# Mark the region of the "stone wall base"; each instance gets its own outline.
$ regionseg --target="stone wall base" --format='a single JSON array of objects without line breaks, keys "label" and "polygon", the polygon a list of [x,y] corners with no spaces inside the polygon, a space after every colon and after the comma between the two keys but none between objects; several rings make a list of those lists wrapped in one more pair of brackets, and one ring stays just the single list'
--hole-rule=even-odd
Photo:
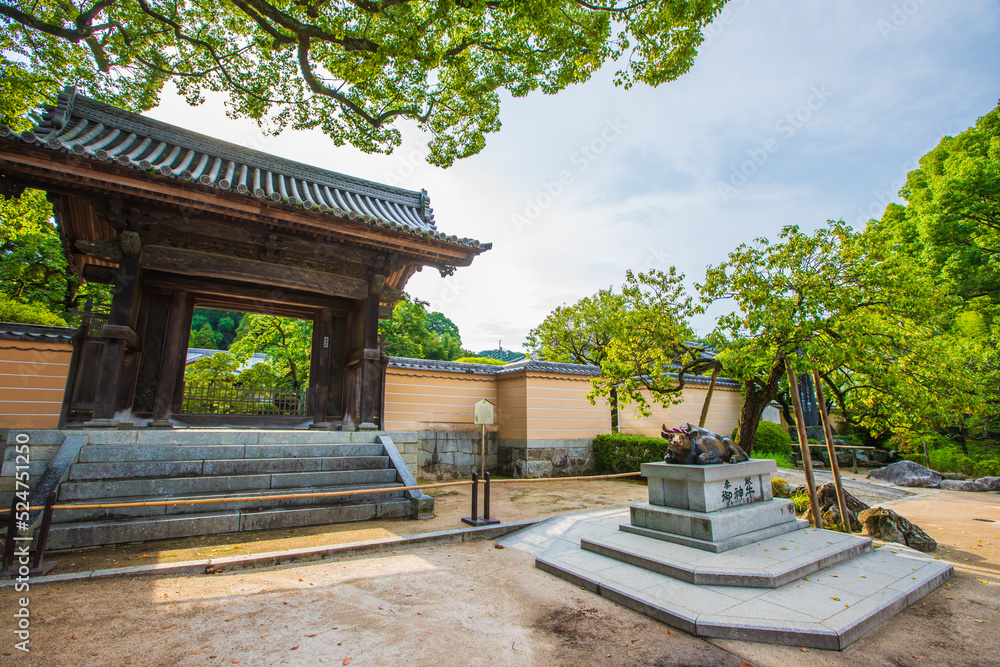
[{"label": "stone wall base", "polygon": [[591,438],[577,439],[526,440],[512,439],[504,439],[499,442],[499,465],[515,477],[532,478],[581,475],[591,471],[593,464],[591,445]]}]

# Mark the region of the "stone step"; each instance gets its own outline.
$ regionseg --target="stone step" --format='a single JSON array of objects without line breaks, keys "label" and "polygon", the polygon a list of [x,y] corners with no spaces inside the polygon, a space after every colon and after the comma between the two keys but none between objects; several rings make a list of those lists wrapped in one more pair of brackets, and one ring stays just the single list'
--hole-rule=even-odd
[{"label": "stone step", "polygon": [[[309,487],[275,490],[253,491],[244,493],[185,496],[171,499],[176,500],[218,500],[210,503],[163,506],[150,506],[96,509],[74,509],[58,510],[53,513],[53,523],[69,523],[83,521],[127,520],[139,517],[149,517],[191,514],[215,513],[233,510],[253,510],[320,506],[324,507],[362,502],[381,502],[391,499],[403,499],[404,491],[325,498],[292,498],[268,500],[260,500],[253,498],[274,495],[305,494],[403,486],[398,482],[390,483],[317,487]],[[106,500],[110,503],[146,502],[159,499],[146,497],[121,497]],[[104,504],[89,500],[85,500],[59,504]],[[238,502],[227,500],[233,497],[248,497],[252,499]]]},{"label": "stone step", "polygon": [[52,525],[48,539],[48,549],[56,550],[179,538],[245,531],[273,529],[411,516],[412,502],[404,499],[390,499],[376,503],[359,503],[330,507],[256,511],[233,511],[157,517],[145,517],[128,520],[95,521]]},{"label": "stone step", "polygon": [[651,530],[666,540],[693,546],[704,543],[714,545],[709,551],[717,552],[738,546],[740,536],[779,526],[786,526],[776,535],[795,529],[796,515],[792,501],[785,499],[771,499],[707,512],[655,505],[647,502],[637,503],[630,507],[631,523],[633,527]]},{"label": "stone step", "polygon": [[630,524],[624,524],[619,527],[621,531],[695,548],[712,553],[720,553],[770,538],[779,536],[809,527],[810,523],[806,520],[796,519],[797,520],[742,534],[719,542],[715,542],[638,527]]},{"label": "stone step", "polygon": [[374,443],[378,435],[385,435],[384,433],[365,431],[352,432],[292,430],[214,429],[192,429],[163,430],[149,429],[123,430],[89,429],[82,431],[88,435],[91,445],[226,445],[323,444]]},{"label": "stone step", "polygon": [[339,457],[271,458],[199,460],[118,461],[94,463],[77,463],[72,466],[69,479],[74,481],[103,479],[108,480],[160,477],[179,477],[331,471],[384,469],[390,464],[387,456],[341,456]]},{"label": "stone step", "polygon": [[872,550],[872,539],[826,530],[807,529],[767,539],[720,554],[710,553],[661,540],[621,531],[607,536],[581,539],[581,547],[585,550],[694,584],[713,586],[731,586],[761,588],[776,588]]},{"label": "stone step", "polygon": [[261,490],[361,484],[379,484],[396,482],[397,473],[394,468],[377,470],[362,470],[211,476],[176,478],[120,479],[110,483],[106,481],[66,481],[59,486],[59,501],[118,498],[127,496],[136,497],[160,498],[202,494],[217,494]]},{"label": "stone step", "polygon": [[327,457],[378,456],[383,455],[383,446],[377,443],[329,444],[269,444],[263,445],[229,444],[201,445],[195,444],[124,445],[94,444],[90,443],[80,451],[80,463],[204,460]]}]

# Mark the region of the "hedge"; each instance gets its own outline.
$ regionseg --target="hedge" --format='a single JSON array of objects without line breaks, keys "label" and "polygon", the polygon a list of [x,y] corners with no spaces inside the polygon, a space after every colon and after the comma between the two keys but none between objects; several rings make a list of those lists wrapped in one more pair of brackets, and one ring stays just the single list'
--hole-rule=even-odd
[{"label": "hedge", "polygon": [[[780,454],[787,458],[791,458],[792,452],[791,438],[787,432],[777,424],[763,421],[759,423],[751,455],[769,453]],[[732,436],[735,440],[736,433],[735,429]]]},{"label": "hedge", "polygon": [[597,469],[601,471],[610,471],[614,473],[638,472],[642,463],[653,462],[663,462],[669,443],[668,439],[636,436],[620,434],[603,434],[594,438],[592,445],[592,451]]}]

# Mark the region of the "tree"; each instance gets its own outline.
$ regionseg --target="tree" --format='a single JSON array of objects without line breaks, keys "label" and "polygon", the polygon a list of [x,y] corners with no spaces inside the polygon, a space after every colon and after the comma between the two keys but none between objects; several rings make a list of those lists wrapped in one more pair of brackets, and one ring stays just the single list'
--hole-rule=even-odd
[{"label": "tree", "polygon": [[920,167],[910,172],[900,194],[906,201],[905,205],[890,204],[877,225],[902,252],[906,254],[958,303],[940,311],[940,338],[934,342],[951,361],[976,376],[974,405],[952,412],[950,422],[939,418],[938,427],[967,451],[966,440],[972,427],[995,428],[1000,418],[1000,250],[1000,110],[998,106],[956,137],[944,137],[938,145],[920,160]]},{"label": "tree", "polygon": [[810,236],[793,225],[782,229],[777,244],[758,238],[753,245],[743,244],[730,254],[728,261],[707,270],[705,282],[698,287],[706,304],[726,298],[734,300],[738,310],[720,318],[710,339],[720,350],[718,357],[728,375],[743,382],[744,403],[738,422],[737,444],[749,452],[764,408],[776,397],[785,369],[785,359],[797,359],[798,371],[820,370],[840,407],[858,423],[873,431],[889,427],[920,428],[935,412],[928,410],[931,401],[943,401],[949,410],[969,398],[962,388],[965,377],[959,356],[946,355],[934,338],[936,313],[944,304],[945,296],[906,254],[897,252],[876,226],[857,233],[841,221],[831,221]]},{"label": "tree", "polygon": [[256,353],[268,354],[271,363],[283,379],[287,386],[298,389],[307,384],[308,379],[312,337],[312,322],[304,320],[257,314],[246,314],[241,323],[240,337],[231,345],[229,350],[241,363],[245,363]]},{"label": "tree", "polygon": [[338,145],[349,143],[369,152],[389,152],[401,143],[400,121],[411,121],[432,134],[429,161],[444,166],[481,150],[487,133],[498,130],[500,91],[519,97],[537,89],[550,94],[588,79],[607,62],[623,61],[615,76],[615,85],[659,84],[676,79],[690,68],[706,27],[722,8],[724,0],[685,2],[678,0],[596,3],[580,0],[461,0],[443,3],[415,0],[349,0],[333,3],[316,0],[236,0],[223,4],[201,0],[181,3],[158,0],[83,0],[59,2],[8,0],[0,6],[0,48],[7,66],[40,83],[72,80],[97,97],[124,100],[133,111],[153,107],[166,80],[173,80],[192,104],[202,100],[204,91],[225,91],[232,114],[256,119],[268,128],[320,128]]},{"label": "tree", "polygon": [[43,193],[36,190],[29,190],[17,198],[0,197],[0,290],[18,302],[43,304],[54,312],[62,312],[67,289],[67,264],[57,230],[51,221],[51,211]]},{"label": "tree", "polygon": [[[539,326],[531,330],[526,340],[526,347],[541,360],[594,365],[603,368],[608,348],[620,330],[625,308],[625,298],[609,289],[598,291],[594,296],[584,298],[570,306],[559,306],[548,315]],[[612,432],[619,432],[618,415],[618,391],[616,386],[611,386],[607,394],[612,416]]]},{"label": "tree", "polygon": [[427,303],[404,294],[402,299],[395,305],[391,318],[379,322],[379,333],[385,338],[387,355],[425,359],[454,360],[464,355],[458,328],[451,320],[439,312],[426,312]]},{"label": "tree", "polygon": [[593,403],[599,395],[623,405],[635,403],[638,414],[650,415],[650,399],[666,407],[683,401],[686,374],[698,374],[705,369],[702,346],[691,344],[693,333],[686,321],[695,311],[691,298],[686,294],[683,284],[684,276],[671,267],[667,272],[657,270],[636,274],[628,270],[622,292],[622,309],[609,342],[604,349],[601,375],[592,381],[592,391],[587,395]]},{"label": "tree", "polygon": [[601,367],[607,355],[607,349],[618,333],[625,310],[625,298],[609,289],[599,291],[593,296],[584,298],[570,306],[559,306],[548,315],[539,326],[530,331],[526,340],[527,348],[543,360],[595,365]]},{"label": "tree", "polygon": [[201,349],[218,349],[218,343],[216,335],[208,321],[204,321],[201,327],[197,330],[192,332],[189,341],[189,347]]}]

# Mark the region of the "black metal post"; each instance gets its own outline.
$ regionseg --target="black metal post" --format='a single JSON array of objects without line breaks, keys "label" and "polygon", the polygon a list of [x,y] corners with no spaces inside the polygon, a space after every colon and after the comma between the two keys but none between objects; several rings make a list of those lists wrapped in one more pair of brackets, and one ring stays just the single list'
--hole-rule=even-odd
[{"label": "black metal post", "polygon": [[478,518],[478,498],[479,476],[475,471],[472,474],[472,487],[471,502],[472,504],[470,517],[474,520]]},{"label": "black metal post", "polygon": [[0,569],[5,570],[12,564],[13,560],[15,541],[17,535],[16,524],[16,510],[18,499],[16,494],[12,499],[8,523],[2,562]]},{"label": "black metal post", "polygon": [[43,559],[50,527],[52,520],[53,509],[52,507],[56,499],[56,492],[52,491],[47,497],[35,553],[32,569],[38,570],[41,567]]},{"label": "black metal post", "polygon": [[483,519],[488,522],[490,518],[490,480],[491,476],[489,472],[485,472],[484,491],[484,510]]}]

